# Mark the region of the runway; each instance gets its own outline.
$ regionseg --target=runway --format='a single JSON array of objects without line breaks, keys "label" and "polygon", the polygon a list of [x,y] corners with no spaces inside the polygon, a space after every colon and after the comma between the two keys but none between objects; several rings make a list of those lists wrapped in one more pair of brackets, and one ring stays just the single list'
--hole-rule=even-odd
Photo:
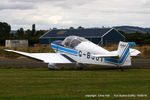
[{"label": "runway", "polygon": [[[19,68],[23,67],[30,68],[38,68],[42,67],[43,68],[47,68],[48,65],[47,64],[40,61],[35,60],[26,58],[18,59],[8,59],[4,58],[6,59],[0,59],[0,67],[3,68]],[[150,68],[150,59],[132,59],[132,66],[124,67],[127,68]],[[110,66],[101,66],[97,65],[96,68],[114,68]]]}]

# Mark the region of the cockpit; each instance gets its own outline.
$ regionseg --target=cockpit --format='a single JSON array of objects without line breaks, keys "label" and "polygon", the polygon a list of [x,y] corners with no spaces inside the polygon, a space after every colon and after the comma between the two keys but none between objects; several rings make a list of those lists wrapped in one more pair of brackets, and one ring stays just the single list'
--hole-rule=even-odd
[{"label": "cockpit", "polygon": [[74,48],[83,41],[88,41],[88,40],[82,37],[74,36],[68,36],[70,37],[66,37],[62,43],[62,45],[67,47]]}]

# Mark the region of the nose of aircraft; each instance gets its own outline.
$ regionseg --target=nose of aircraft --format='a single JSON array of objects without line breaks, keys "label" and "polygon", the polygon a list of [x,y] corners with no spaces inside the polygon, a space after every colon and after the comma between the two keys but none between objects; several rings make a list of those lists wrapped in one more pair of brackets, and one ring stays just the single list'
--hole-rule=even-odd
[{"label": "nose of aircraft", "polygon": [[50,44],[61,45],[62,45],[62,40],[57,40],[55,41],[54,41]]}]

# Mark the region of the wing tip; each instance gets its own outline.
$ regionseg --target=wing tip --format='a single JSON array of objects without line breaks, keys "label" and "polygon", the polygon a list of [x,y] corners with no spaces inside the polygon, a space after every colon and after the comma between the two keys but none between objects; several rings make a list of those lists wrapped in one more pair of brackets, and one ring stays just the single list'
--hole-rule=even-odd
[{"label": "wing tip", "polygon": [[4,51],[10,52],[14,51],[9,49],[4,49]]}]

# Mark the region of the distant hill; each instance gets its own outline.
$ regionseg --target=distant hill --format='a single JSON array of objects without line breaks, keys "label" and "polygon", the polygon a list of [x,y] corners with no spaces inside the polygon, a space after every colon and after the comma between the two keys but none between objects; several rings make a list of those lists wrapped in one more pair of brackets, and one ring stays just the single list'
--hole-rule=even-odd
[{"label": "distant hill", "polygon": [[124,31],[126,33],[133,33],[137,32],[144,33],[148,33],[149,32],[150,34],[150,28],[145,28],[132,26],[117,26],[113,27],[116,28],[116,29]]}]

